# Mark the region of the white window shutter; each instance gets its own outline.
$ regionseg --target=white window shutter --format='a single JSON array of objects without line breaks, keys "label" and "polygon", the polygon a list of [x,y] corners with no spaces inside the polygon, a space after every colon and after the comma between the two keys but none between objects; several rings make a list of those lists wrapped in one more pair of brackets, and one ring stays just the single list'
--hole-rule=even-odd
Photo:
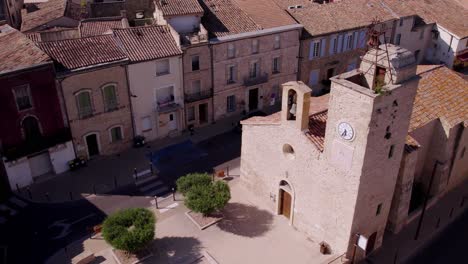
[{"label": "white window shutter", "polygon": [[320,44],[321,51],[320,52],[320,57],[321,57],[325,56],[326,48],[326,39],[321,39]]},{"label": "white window shutter", "polygon": [[341,53],[342,52],[343,44],[343,35],[339,35],[338,38],[338,44],[337,53]]},{"label": "white window shutter", "polygon": [[353,45],[353,49],[356,49],[358,44],[358,33],[356,30],[353,34],[353,38],[354,42]]},{"label": "white window shutter", "polygon": [[310,43],[309,56],[309,60],[312,60],[314,57],[313,52],[314,54],[314,41],[311,41]]}]

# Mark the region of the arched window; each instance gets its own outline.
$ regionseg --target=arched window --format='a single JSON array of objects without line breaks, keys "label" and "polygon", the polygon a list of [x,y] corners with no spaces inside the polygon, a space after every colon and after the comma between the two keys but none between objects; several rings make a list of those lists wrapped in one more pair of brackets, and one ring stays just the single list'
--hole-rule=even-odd
[{"label": "arched window", "polygon": [[288,99],[287,120],[296,120],[297,106],[297,94],[295,90],[292,89],[288,91]]},{"label": "arched window", "polygon": [[25,140],[29,143],[33,143],[38,141],[41,137],[41,133],[38,121],[35,117],[31,116],[27,116],[22,122],[22,126],[24,133]]},{"label": "arched window", "polygon": [[110,135],[110,139],[111,143],[117,142],[122,140],[123,139],[123,135],[122,126],[116,126],[109,129]]},{"label": "arched window", "polygon": [[91,92],[89,91],[83,91],[77,94],[76,95],[77,105],[79,118],[81,119],[92,116],[93,114],[92,104],[91,99]]},{"label": "arched window", "polygon": [[104,103],[105,111],[112,111],[117,109],[118,108],[118,104],[116,90],[116,85],[114,84],[107,84],[109,85],[105,85],[102,89]]}]

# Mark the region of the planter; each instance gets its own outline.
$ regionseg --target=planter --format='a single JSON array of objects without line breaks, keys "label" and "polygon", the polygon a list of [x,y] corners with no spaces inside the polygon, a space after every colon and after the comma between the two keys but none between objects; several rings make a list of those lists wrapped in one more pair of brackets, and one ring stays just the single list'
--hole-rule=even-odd
[{"label": "planter", "polygon": [[214,213],[209,216],[203,216],[202,214],[191,211],[189,211],[185,213],[188,218],[201,230],[203,230],[214,224],[215,224],[223,219],[223,217],[224,217],[222,213]]},{"label": "planter", "polygon": [[129,253],[124,253],[126,252],[120,250],[112,249],[112,254],[114,258],[118,264],[134,264],[141,263],[145,260],[153,256],[153,255],[150,250],[145,249],[135,254]]}]

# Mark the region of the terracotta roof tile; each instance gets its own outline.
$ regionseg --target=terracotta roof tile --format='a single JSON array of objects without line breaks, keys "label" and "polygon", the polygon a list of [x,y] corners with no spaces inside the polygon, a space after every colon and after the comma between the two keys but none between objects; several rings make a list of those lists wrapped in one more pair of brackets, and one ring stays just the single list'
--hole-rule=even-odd
[{"label": "terracotta roof tile", "polygon": [[353,29],[367,26],[371,23],[373,18],[376,17],[383,21],[395,18],[393,14],[383,7],[380,4],[377,0],[355,0],[351,1],[343,1],[325,4],[311,3],[302,8],[287,10],[297,21],[303,25],[305,30],[312,36]]},{"label": "terracotta roof tile", "polygon": [[127,58],[125,54],[117,45],[113,36],[109,35],[101,35],[103,36],[98,36],[75,39],[71,39],[56,41],[38,43],[39,47],[43,50],[57,62],[61,66],[66,70],[72,70],[86,67],[100,65],[120,61],[126,60]]},{"label": "terracotta roof tile", "polygon": [[62,17],[67,16],[74,20],[78,19],[73,15],[77,12],[67,12],[67,8],[68,4],[70,7],[69,9],[77,9],[75,8],[70,8],[75,6],[67,2],[67,0],[51,0],[42,3],[34,4],[37,8],[37,10],[32,12],[27,13],[26,9],[22,9],[22,21],[21,32],[27,32],[33,30],[41,26],[43,26],[52,21]]},{"label": "terracotta roof tile", "polygon": [[252,18],[253,21],[262,28],[264,29],[283,26],[297,24],[297,22],[284,10],[270,0],[234,0],[241,9]]},{"label": "terracotta roof tile", "polygon": [[430,66],[425,65],[417,67],[417,71],[421,78],[419,83],[410,124],[410,132],[436,119],[441,119],[447,124],[452,127],[468,120],[468,81],[455,72],[444,66]]},{"label": "terracotta roof tile", "polygon": [[112,34],[112,29],[116,29],[123,28],[122,19],[121,17],[108,17],[106,18],[96,18],[83,20],[80,22],[79,29],[81,36],[82,37],[102,35],[107,33]]},{"label": "terracotta roof tile", "polygon": [[163,13],[166,16],[184,15],[195,14],[201,14],[204,12],[202,8],[197,0],[157,0],[155,1],[158,7]]},{"label": "terracotta roof tile", "polygon": [[11,71],[39,64],[47,61],[51,61],[47,54],[41,50],[26,36],[17,30],[12,28],[8,25],[0,26],[0,74]]},{"label": "terracotta roof tile", "polygon": [[210,33],[216,37],[220,37],[229,35],[261,30],[261,26],[257,25],[233,0],[200,0],[203,8],[205,10],[205,14],[202,19],[203,24]]},{"label": "terracotta roof tile", "polygon": [[146,26],[144,27],[138,27],[113,30],[115,35],[118,39],[124,50],[127,54],[131,61],[144,61],[167,57],[180,55],[182,52],[168,26]]},{"label": "terracotta roof tile", "polygon": [[317,113],[314,114],[309,117],[309,127],[308,131],[305,132],[306,136],[312,141],[320,152],[323,152],[324,148],[325,133],[326,129],[326,125],[328,114],[328,110],[324,110],[324,111]]}]

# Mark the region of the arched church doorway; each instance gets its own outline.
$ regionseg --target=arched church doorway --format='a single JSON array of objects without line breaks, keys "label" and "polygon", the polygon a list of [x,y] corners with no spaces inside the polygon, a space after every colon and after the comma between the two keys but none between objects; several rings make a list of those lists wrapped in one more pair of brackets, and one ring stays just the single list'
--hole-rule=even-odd
[{"label": "arched church doorway", "polygon": [[292,189],[288,182],[287,182],[283,180],[283,181],[280,182],[279,197],[279,214],[284,216],[289,219],[291,219],[292,215],[292,200],[293,194]]}]

